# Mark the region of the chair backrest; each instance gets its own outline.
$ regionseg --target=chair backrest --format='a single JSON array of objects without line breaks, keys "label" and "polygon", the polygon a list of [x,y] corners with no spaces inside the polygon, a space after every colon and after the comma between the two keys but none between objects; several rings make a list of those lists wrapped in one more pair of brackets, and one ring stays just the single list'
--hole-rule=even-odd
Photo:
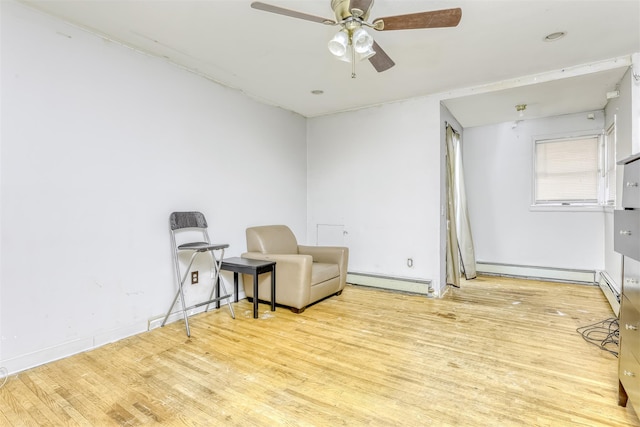
[{"label": "chair backrest", "polygon": [[207,228],[208,226],[205,217],[202,213],[198,212],[173,212],[170,216],[170,224],[171,230],[176,230],[184,228]]},{"label": "chair backrest", "polygon": [[268,226],[262,226],[247,228],[246,230],[247,250],[250,252],[258,252],[266,254],[298,254],[298,245],[294,234],[286,225],[270,225]]}]

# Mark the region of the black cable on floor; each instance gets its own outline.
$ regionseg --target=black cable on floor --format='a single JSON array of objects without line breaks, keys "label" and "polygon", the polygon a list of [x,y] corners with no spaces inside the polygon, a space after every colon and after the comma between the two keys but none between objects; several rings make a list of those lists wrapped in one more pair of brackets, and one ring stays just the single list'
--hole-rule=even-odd
[{"label": "black cable on floor", "polygon": [[576,331],[588,342],[618,357],[619,335],[619,326],[617,318],[611,318],[586,326],[577,328]]}]

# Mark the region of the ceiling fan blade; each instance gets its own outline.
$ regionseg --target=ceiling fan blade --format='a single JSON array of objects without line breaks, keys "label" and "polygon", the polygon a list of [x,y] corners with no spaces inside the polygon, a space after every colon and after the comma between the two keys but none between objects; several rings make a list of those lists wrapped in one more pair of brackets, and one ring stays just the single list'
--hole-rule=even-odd
[{"label": "ceiling fan blade", "polygon": [[385,71],[389,69],[395,65],[394,61],[390,58],[384,50],[380,47],[378,43],[374,41],[372,48],[377,53],[369,58],[369,62],[373,65],[377,72],[381,72]]},{"label": "ceiling fan blade", "polygon": [[296,18],[329,25],[334,25],[337,23],[330,19],[325,18],[307,14],[260,2],[251,2],[251,7],[255,9],[264,11]]},{"label": "ceiling fan blade", "polygon": [[462,12],[460,8],[448,9],[393,16],[380,18],[373,21],[374,24],[380,20],[384,22],[384,26],[381,31],[409,29],[435,28],[450,27],[454,27],[458,25],[462,16]]}]

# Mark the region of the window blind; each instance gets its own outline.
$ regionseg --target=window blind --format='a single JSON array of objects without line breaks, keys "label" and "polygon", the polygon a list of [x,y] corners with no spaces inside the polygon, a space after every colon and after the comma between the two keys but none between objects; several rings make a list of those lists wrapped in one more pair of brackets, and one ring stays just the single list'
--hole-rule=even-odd
[{"label": "window blind", "polygon": [[597,136],[579,138],[537,141],[535,147],[535,195],[536,203],[544,204],[571,203],[598,203],[598,169],[599,155],[598,148],[599,140]]}]

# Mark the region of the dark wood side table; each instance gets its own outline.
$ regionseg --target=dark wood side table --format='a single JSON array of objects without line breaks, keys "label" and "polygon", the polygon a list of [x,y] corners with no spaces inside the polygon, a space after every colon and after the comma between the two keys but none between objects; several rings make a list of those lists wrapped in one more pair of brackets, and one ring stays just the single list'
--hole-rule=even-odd
[{"label": "dark wood side table", "polygon": [[[275,288],[276,276],[276,261],[269,261],[248,259],[236,257],[223,259],[221,265],[221,270],[230,271],[234,272],[234,296],[235,302],[238,302],[238,273],[249,274],[253,276],[253,317],[258,319],[258,276],[261,274],[271,272],[271,311],[276,311],[276,286]],[[218,288],[217,290],[219,295],[219,281],[217,284]],[[219,301],[215,304],[219,308]]]}]

